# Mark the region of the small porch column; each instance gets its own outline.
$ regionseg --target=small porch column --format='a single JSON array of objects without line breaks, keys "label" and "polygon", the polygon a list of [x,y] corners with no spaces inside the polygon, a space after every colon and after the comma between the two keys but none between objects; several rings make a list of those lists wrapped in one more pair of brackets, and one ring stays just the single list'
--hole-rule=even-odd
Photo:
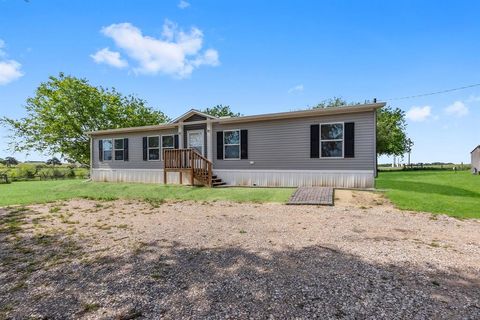
[{"label": "small porch column", "polygon": [[213,141],[212,136],[213,138],[213,132],[211,119],[208,118],[206,121],[207,147],[207,158],[209,161],[213,161]]},{"label": "small porch column", "polygon": [[183,121],[181,121],[178,123],[178,127],[179,143],[179,148],[182,149],[184,148],[184,128]]}]

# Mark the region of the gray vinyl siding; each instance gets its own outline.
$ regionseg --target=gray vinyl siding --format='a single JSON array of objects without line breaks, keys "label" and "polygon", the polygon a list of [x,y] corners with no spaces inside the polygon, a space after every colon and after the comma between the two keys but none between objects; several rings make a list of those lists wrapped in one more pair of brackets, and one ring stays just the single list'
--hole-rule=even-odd
[{"label": "gray vinyl siding", "polygon": [[183,144],[186,149],[188,147],[187,140],[187,134],[189,130],[204,130],[204,152],[206,156],[207,154],[207,150],[209,146],[207,146],[206,123],[201,123],[200,124],[184,125],[184,139]]},{"label": "gray vinyl siding", "polygon": [[[93,158],[93,168],[102,168],[106,169],[110,168],[115,169],[163,169],[163,161],[143,161],[143,137],[149,136],[175,134],[179,133],[177,129],[166,129],[168,130],[152,131],[141,133],[132,133],[108,135],[98,136],[94,137],[92,154]],[[99,145],[98,141],[102,139],[109,139],[112,138],[129,138],[129,161],[124,161],[114,160],[99,162]]]},{"label": "gray vinyl siding", "polygon": [[[229,124],[213,124],[213,169],[236,169],[259,170],[355,170],[375,170],[375,111],[368,112],[290,119],[264,121]],[[314,124],[329,123],[332,122],[355,122],[355,157],[339,159],[317,158],[310,158],[310,126]],[[217,160],[216,139],[216,132],[230,129],[248,129],[248,160]]]},{"label": "gray vinyl siding", "polygon": [[[301,118],[225,124],[213,123],[212,146],[207,146],[206,124],[184,125],[184,147],[188,147],[186,139],[188,130],[205,129],[205,154],[207,154],[207,148],[212,147],[214,169],[276,170],[375,170],[376,157],[375,152],[375,111],[368,112]],[[164,129],[166,130],[96,136],[93,140],[92,161],[93,168],[132,169],[163,169],[163,161],[143,161],[143,136],[178,134],[178,129]],[[310,125],[330,122],[355,122],[355,157],[342,159],[310,158]],[[216,132],[231,129],[248,129],[248,159],[242,160],[218,160],[216,152]],[[118,161],[114,160],[99,162],[98,147],[98,140],[108,138],[129,138],[129,161]],[[255,164],[250,164],[251,160]]]},{"label": "gray vinyl siding", "polygon": [[202,116],[198,114],[195,114],[193,115],[188,118],[183,121],[185,122],[202,121],[206,120],[206,117]]}]

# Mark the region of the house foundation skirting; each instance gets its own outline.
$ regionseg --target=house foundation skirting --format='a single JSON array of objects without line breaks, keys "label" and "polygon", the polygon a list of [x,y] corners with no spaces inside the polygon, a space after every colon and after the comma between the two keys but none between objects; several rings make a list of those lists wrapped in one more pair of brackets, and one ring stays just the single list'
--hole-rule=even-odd
[{"label": "house foundation skirting", "polygon": [[[164,178],[163,173],[163,169],[91,169],[91,178],[93,181],[104,182],[125,182],[144,183],[148,183],[163,184]],[[168,182],[174,184],[179,184],[179,177],[178,173],[174,172],[168,172]]]},{"label": "house foundation skirting", "polygon": [[244,186],[277,187],[319,186],[326,186],[344,188],[374,188],[374,172],[370,170],[230,170],[214,169],[213,172],[229,185]]},{"label": "house foundation skirting", "polygon": [[[345,188],[370,188],[374,187],[374,172],[369,170],[237,170],[215,169],[212,172],[228,184],[226,185],[239,186],[281,187],[316,186],[327,186]],[[91,169],[91,177],[93,181],[112,182],[127,182],[163,184],[163,169]],[[179,184],[179,172],[168,172],[168,184]],[[190,179],[189,174],[184,174],[182,179],[184,184],[190,184]]]}]

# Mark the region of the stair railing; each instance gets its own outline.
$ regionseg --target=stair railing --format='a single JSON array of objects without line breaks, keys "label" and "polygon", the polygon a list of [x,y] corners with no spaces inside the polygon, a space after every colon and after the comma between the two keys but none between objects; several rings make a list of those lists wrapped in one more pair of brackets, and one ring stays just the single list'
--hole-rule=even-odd
[{"label": "stair railing", "polygon": [[196,179],[205,185],[211,187],[212,183],[213,167],[212,162],[203,156],[194,149],[188,148],[184,149],[163,149],[164,169],[164,183],[167,184],[167,172],[180,172],[180,185],[182,182],[182,172],[190,172],[191,181],[191,185],[194,185],[194,180]]}]

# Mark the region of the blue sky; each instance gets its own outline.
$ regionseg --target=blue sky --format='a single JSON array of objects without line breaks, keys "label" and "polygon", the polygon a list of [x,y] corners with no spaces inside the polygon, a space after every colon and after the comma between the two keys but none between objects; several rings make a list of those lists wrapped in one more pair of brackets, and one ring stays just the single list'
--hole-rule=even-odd
[{"label": "blue sky", "polygon": [[[362,101],[376,97],[381,100],[459,87],[480,82],[480,21],[478,17],[480,1],[213,1],[204,0],[144,1],[40,1],[0,0],[0,116],[17,117],[24,115],[23,102],[32,94],[39,83],[60,72],[89,79],[92,84],[116,88],[124,94],[134,93],[173,118],[192,107],[201,109],[218,104],[228,104],[244,115],[293,110],[313,105],[324,99],[339,96],[350,101]],[[480,86],[444,94],[388,102],[392,106],[401,108],[408,112],[408,133],[415,143],[411,160],[415,162],[446,161],[469,162],[469,151],[480,142]],[[7,157],[7,131],[0,127],[0,157]],[[46,158],[33,152],[30,156],[16,154],[20,160]]]}]

